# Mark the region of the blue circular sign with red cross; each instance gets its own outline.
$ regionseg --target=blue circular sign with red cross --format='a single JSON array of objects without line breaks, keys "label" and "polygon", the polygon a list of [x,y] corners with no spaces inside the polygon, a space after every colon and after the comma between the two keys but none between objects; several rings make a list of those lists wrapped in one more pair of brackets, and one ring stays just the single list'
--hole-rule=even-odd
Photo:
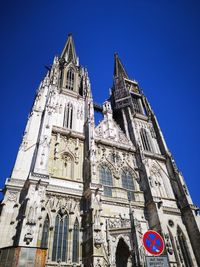
[{"label": "blue circular sign with red cross", "polygon": [[148,230],[143,236],[143,244],[145,248],[150,254],[154,255],[158,255],[162,254],[162,253],[164,249],[164,242],[162,237],[156,232],[152,230]]}]

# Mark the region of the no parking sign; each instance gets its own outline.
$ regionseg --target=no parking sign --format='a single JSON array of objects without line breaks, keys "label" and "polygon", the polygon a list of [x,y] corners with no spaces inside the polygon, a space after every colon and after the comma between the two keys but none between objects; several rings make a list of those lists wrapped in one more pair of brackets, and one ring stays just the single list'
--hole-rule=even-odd
[{"label": "no parking sign", "polygon": [[164,249],[164,242],[162,237],[156,232],[152,230],[148,230],[143,236],[143,244],[146,250],[151,254],[156,256],[162,254]]}]

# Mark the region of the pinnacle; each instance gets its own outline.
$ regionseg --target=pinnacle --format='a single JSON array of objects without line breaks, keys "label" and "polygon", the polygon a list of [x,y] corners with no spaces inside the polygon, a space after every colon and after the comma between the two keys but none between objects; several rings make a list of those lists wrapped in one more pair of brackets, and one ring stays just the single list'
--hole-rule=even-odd
[{"label": "pinnacle", "polygon": [[73,39],[72,34],[73,33],[69,33],[68,36],[67,41],[61,55],[61,58],[63,58],[68,62],[72,62],[76,64],[77,64],[77,59],[76,52]]},{"label": "pinnacle", "polygon": [[128,78],[128,77],[127,73],[120,60],[118,56],[118,53],[115,52],[114,55],[114,77],[118,77],[120,75],[124,77],[124,78]]}]

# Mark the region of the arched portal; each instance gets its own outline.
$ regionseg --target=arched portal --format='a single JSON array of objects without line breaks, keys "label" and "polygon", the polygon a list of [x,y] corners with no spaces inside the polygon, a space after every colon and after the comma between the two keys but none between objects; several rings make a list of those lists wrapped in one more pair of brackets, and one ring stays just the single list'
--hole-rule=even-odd
[{"label": "arched portal", "polygon": [[129,249],[127,245],[122,238],[120,238],[117,246],[116,253],[116,267],[130,267],[132,266],[130,260],[130,253]]}]

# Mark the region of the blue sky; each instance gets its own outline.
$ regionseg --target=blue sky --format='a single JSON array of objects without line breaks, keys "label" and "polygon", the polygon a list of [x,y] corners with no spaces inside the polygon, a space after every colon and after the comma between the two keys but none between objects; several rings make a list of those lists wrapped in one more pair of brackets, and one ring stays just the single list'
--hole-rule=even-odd
[{"label": "blue sky", "polygon": [[195,204],[200,205],[199,190],[200,186],[199,171],[200,161],[199,157],[200,145],[199,141],[200,133],[199,119],[200,115],[200,108],[199,104],[200,92],[199,88],[200,82],[200,1],[196,0],[160,0],[86,1],[69,1],[65,0],[51,1],[35,1],[9,0],[0,2],[0,34],[1,38],[0,47],[1,58],[0,71],[1,86],[0,95],[1,102],[0,109],[0,145],[1,149],[0,158],[0,187],[3,187],[5,178],[9,176],[14,163],[23,132],[36,90],[45,73],[44,65],[52,63],[54,55],[60,54],[65,43],[68,33],[73,33],[77,53],[80,58],[80,63],[88,69],[95,101],[102,103],[108,96],[108,90],[112,86],[113,66],[113,53],[117,51],[130,77],[137,80],[148,98],[156,114],[166,140],[179,168],[183,174]]}]

